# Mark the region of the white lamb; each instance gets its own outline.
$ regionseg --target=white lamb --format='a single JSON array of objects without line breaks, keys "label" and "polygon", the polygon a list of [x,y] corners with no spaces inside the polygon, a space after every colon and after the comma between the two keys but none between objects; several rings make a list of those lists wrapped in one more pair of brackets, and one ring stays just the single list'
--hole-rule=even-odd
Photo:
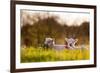
[{"label": "white lamb", "polygon": [[46,38],[44,43],[46,48],[53,48],[58,50],[65,49],[67,45],[68,50],[69,49],[73,49],[77,47],[75,45],[78,40],[79,39],[69,38],[70,39],[66,38],[65,37],[65,41],[68,43],[63,45],[59,44],[55,44],[54,40],[51,38]]},{"label": "white lamb", "polygon": [[71,38],[67,39],[69,38],[65,38],[66,43],[67,41],[67,46],[69,49],[73,49],[76,48],[75,44],[77,43],[78,39]]}]

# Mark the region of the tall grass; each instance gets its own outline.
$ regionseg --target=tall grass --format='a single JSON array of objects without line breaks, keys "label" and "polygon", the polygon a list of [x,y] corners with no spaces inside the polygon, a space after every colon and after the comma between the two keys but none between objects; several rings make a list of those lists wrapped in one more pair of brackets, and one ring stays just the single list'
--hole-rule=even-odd
[{"label": "tall grass", "polygon": [[22,63],[33,62],[41,62],[56,61],[61,61],[76,60],[86,60],[90,58],[89,51],[90,50],[84,49],[75,49],[71,50],[67,49],[61,50],[60,51],[52,49],[43,49],[42,47],[38,48],[30,47],[26,47],[28,48],[21,48],[21,61]]}]

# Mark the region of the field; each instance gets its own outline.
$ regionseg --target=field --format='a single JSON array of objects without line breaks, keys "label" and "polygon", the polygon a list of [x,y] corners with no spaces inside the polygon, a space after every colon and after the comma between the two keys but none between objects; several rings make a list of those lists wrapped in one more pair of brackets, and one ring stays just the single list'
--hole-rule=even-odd
[{"label": "field", "polygon": [[[61,11],[62,12],[56,11],[57,12],[51,11],[46,12],[44,11],[37,11],[39,12],[32,10],[31,12],[27,10],[22,10],[21,13],[21,43],[21,50],[20,55],[21,53],[20,59],[21,57],[21,63],[34,62],[42,62],[59,61],[71,61],[76,60],[86,60],[90,58],[90,48],[89,50],[90,42],[90,30],[89,32],[90,26],[90,22],[88,18],[87,14],[85,15],[81,13],[80,15],[75,12],[76,13],[72,12],[69,13]],[[54,45],[65,45],[67,46],[60,49],[62,50],[58,50],[61,46],[58,47]],[[68,44],[74,48],[73,50],[68,47],[67,48]],[[87,18],[87,20],[83,20],[83,16]],[[82,22],[80,22],[79,18],[80,20],[81,18]],[[74,20],[73,17],[73,16],[75,16]],[[47,40],[49,37],[49,41]],[[78,40],[77,42],[75,41]],[[46,44],[45,46],[43,45]],[[22,47],[25,46],[24,48]],[[69,40],[70,38],[70,42]],[[66,20],[67,19],[69,20]],[[71,42],[73,43],[70,43]],[[75,46],[77,47],[74,47]],[[79,46],[81,47],[78,47]],[[46,48],[43,48],[44,47]],[[70,49],[67,49],[68,48]]]},{"label": "field", "polygon": [[74,49],[72,50],[68,49],[60,50],[60,51],[52,49],[45,49],[41,47],[36,48],[32,47],[29,47],[25,48],[21,48],[21,63],[34,62],[41,62],[56,61],[67,61],[71,60],[69,61],[78,60],[86,60],[90,58],[89,51],[89,49]]}]

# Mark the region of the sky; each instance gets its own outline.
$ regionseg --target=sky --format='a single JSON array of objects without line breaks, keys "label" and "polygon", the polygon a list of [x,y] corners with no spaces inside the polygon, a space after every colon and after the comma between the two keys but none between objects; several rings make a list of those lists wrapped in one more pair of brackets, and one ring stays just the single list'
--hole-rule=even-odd
[{"label": "sky", "polygon": [[[59,23],[64,23],[61,25],[65,24],[69,26],[72,26],[72,25],[81,25],[82,22],[87,21],[89,22],[89,16],[90,14],[89,13],[82,13],[82,12],[52,12],[52,11],[29,11],[29,10],[23,10],[21,11],[21,25],[23,25],[23,21],[24,23],[30,23],[30,24],[33,24],[35,22],[33,21],[33,17],[35,21],[38,21],[38,19],[34,18],[37,17],[37,15],[40,15],[41,16],[41,18],[45,18],[48,17],[48,14],[49,14],[49,16],[53,16],[54,15],[60,18],[57,19],[57,22],[59,22]],[[36,15],[36,14],[38,14]]]}]

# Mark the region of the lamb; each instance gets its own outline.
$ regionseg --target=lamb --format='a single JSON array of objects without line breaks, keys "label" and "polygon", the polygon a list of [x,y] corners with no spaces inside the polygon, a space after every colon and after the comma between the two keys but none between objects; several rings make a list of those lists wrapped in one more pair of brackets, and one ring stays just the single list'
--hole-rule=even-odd
[{"label": "lamb", "polygon": [[76,48],[75,44],[77,43],[78,39],[71,38],[67,39],[69,38],[65,38],[65,40],[67,44],[66,43],[67,47],[66,48],[72,49]]},{"label": "lamb", "polygon": [[46,38],[44,43],[44,47],[47,48],[53,48],[57,50],[61,50],[66,48],[70,49],[74,49],[76,46],[75,45],[78,40],[73,38],[68,38],[70,39],[66,38],[65,39],[66,44],[62,45],[58,44],[55,44],[54,40],[51,38]]},{"label": "lamb", "polygon": [[57,44],[53,45],[53,48],[56,50],[61,50],[65,49],[66,45],[62,45]]},{"label": "lamb", "polygon": [[54,44],[54,42],[52,38],[46,38],[44,44],[44,48],[52,48]]}]

